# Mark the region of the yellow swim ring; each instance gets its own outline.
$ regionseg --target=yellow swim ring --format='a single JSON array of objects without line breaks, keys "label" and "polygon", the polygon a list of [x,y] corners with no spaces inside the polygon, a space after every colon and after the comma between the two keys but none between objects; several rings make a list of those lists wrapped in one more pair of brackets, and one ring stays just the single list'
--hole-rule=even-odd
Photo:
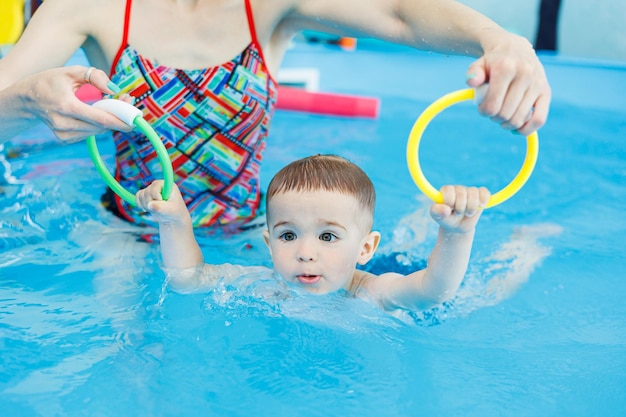
[{"label": "yellow swim ring", "polygon": [[0,45],[11,44],[15,43],[18,39],[22,32],[24,24],[24,0],[0,0]]}]

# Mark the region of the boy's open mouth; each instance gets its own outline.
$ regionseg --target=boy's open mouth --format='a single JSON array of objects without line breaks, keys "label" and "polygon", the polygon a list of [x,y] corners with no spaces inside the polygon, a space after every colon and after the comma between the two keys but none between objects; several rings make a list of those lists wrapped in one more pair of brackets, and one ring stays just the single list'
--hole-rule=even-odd
[{"label": "boy's open mouth", "polygon": [[297,278],[300,283],[307,285],[311,285],[317,283],[321,278],[321,276],[317,275],[298,275]]}]

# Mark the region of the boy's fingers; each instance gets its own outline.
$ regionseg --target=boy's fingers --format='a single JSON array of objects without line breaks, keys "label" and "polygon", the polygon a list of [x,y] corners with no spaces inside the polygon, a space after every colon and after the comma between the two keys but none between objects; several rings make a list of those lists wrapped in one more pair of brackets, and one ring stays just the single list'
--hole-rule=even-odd
[{"label": "boy's fingers", "polygon": [[162,192],[164,185],[164,181],[162,180],[155,180],[150,184],[149,188],[150,192],[150,197],[154,200],[162,200]]},{"label": "boy's fingers", "polygon": [[478,189],[479,197],[479,204],[481,208],[482,208],[486,207],[491,197],[491,194],[489,190],[485,187],[481,187]]},{"label": "boy's fingers", "polygon": [[156,201],[161,201],[162,199],[163,180],[155,180],[147,187],[143,189],[138,191],[135,196],[136,202],[138,207],[144,210],[148,211],[152,211],[151,202]]},{"label": "boy's fingers", "polygon": [[460,216],[464,215],[467,208],[468,199],[468,195],[466,187],[461,186],[455,186],[454,189],[455,197],[455,201],[453,207],[453,211],[455,215]]},{"label": "boy's fingers", "polygon": [[439,222],[447,217],[452,213],[452,209],[448,205],[444,204],[433,204],[431,207],[431,216],[434,220]]},{"label": "boy's fingers", "polygon": [[475,215],[479,208],[480,203],[479,194],[479,190],[475,187],[469,187],[467,190],[467,204],[465,214],[467,217],[471,217]]},{"label": "boy's fingers", "polygon": [[478,188],[476,187],[454,186],[449,185],[441,188],[440,191],[444,200],[443,205],[448,206],[454,215],[459,216],[464,216],[472,217],[481,209],[485,207],[488,203],[491,195],[487,188],[483,187]]},{"label": "boy's fingers", "polygon": [[443,199],[443,204],[448,205],[446,206],[454,207],[454,206],[456,199],[455,191],[453,186],[448,185],[441,187],[440,191],[442,195]]}]

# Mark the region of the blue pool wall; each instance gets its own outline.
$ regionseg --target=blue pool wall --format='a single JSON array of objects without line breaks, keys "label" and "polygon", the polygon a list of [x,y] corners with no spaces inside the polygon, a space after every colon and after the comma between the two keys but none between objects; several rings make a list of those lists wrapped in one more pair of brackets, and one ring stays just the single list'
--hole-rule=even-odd
[{"label": "blue pool wall", "polygon": [[[560,54],[570,57],[626,61],[626,2],[622,0],[605,0],[599,1],[577,0],[562,0],[560,8],[559,21],[557,28],[557,46]],[[485,14],[502,26],[511,31],[519,34],[530,40],[534,40],[537,29],[540,0],[514,0],[504,1],[482,0],[459,0],[463,3]]]}]

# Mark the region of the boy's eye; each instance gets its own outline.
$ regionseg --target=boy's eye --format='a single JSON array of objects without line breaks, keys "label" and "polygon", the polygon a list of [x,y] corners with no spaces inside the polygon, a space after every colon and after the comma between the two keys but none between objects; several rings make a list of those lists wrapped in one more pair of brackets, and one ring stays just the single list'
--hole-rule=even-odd
[{"label": "boy's eye", "polygon": [[319,238],[322,241],[326,242],[330,242],[334,241],[337,237],[332,233],[328,232],[321,234]]},{"label": "boy's eye", "polygon": [[295,233],[291,232],[285,232],[280,235],[280,239],[284,240],[285,241],[290,241],[295,240],[296,236]]}]

